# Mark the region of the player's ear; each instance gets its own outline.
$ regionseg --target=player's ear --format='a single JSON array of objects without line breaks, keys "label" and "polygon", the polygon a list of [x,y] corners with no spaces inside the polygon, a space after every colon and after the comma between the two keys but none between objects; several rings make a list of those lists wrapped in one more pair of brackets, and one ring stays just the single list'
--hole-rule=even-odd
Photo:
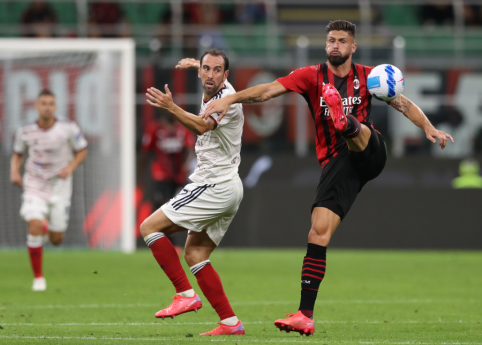
[{"label": "player's ear", "polygon": [[355,53],[356,49],[357,49],[357,45],[356,42],[353,42],[351,52],[352,54]]},{"label": "player's ear", "polygon": [[225,81],[226,81],[227,78],[229,74],[229,70],[226,70],[224,73],[223,83]]},{"label": "player's ear", "polygon": [[201,78],[201,68],[198,68],[198,78]]}]

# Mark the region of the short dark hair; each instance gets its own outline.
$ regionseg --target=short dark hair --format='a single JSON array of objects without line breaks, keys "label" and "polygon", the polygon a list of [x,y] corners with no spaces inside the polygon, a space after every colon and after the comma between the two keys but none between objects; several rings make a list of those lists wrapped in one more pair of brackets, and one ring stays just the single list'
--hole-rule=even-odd
[{"label": "short dark hair", "polygon": [[38,99],[39,98],[43,96],[50,96],[55,97],[55,95],[51,90],[47,89],[43,89],[38,95]]},{"label": "short dark hair", "polygon": [[352,36],[355,39],[356,25],[348,21],[344,20],[336,20],[329,22],[329,23],[326,28],[327,32],[328,33],[333,30],[340,31],[344,31],[349,32]]},{"label": "short dark hair", "polygon": [[222,56],[224,60],[224,71],[230,70],[229,69],[229,61],[224,51],[223,50],[213,49],[209,49],[203,54],[200,60],[200,65],[201,69],[202,67],[203,58],[207,55],[218,56]]}]

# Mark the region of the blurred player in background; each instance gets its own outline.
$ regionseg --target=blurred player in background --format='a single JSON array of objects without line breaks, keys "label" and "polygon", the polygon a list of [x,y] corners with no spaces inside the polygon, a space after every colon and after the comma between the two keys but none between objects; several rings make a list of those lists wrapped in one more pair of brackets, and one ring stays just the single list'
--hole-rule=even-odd
[{"label": "blurred player in background", "polygon": [[[326,265],[326,251],[332,235],[353,204],[358,194],[366,183],[379,175],[384,168],[387,156],[385,141],[381,134],[374,129],[370,116],[372,96],[368,92],[366,82],[372,67],[352,63],[352,54],[356,52],[355,33],[355,25],[345,20],[338,20],[329,23],[327,27],[327,40],[326,44],[327,62],[298,69],[290,74],[271,83],[258,85],[213,102],[207,107],[202,115],[204,118],[213,113],[220,113],[219,119],[232,104],[263,102],[293,91],[302,95],[307,102],[316,126],[316,148],[318,160],[322,171],[314,202],[312,206],[311,228],[308,237],[308,248],[303,263],[301,277],[301,299],[298,312],[286,314],[290,318],[276,320],[275,324],[280,330],[293,331],[309,335],[314,332],[313,312],[319,286],[324,277]],[[447,139],[453,140],[451,136],[434,128],[421,109],[401,94],[399,97],[388,103],[403,114],[426,133],[426,137],[435,143],[437,138],[442,149],[446,146]]]},{"label": "blurred player in background", "polygon": [[[158,120],[148,125],[142,139],[142,150],[137,177],[141,180],[139,184],[144,190],[145,184],[142,177],[145,177],[144,170],[152,154],[152,159],[150,169],[150,190],[146,192],[152,201],[153,210],[156,210],[173,197],[187,182],[187,175],[189,171],[189,166],[194,157],[194,151],[195,139],[193,134],[186,128],[178,122],[170,114],[162,114]],[[175,246],[177,252],[181,253],[181,248],[173,242],[173,237],[168,237]]]},{"label": "blurred player in background", "polygon": [[[236,104],[230,107],[223,121],[217,121],[217,113],[204,120],[199,116],[184,111],[173,102],[171,93],[166,83],[164,93],[154,88],[147,89],[147,102],[153,106],[167,110],[185,127],[198,136],[196,143],[197,166],[189,178],[194,182],[185,186],[177,196],[164,205],[143,222],[140,229],[146,243],[150,248],[155,258],[175,287],[177,294],[169,307],[158,312],[155,316],[162,318],[175,316],[202,308],[201,300],[191,286],[173,246],[166,236],[181,231],[189,231],[186,242],[184,256],[202,291],[221,319],[218,328],[200,335],[236,335],[245,334],[243,326],[234,313],[226,296],[219,276],[212,266],[209,258],[211,253],[219,244],[236,214],[243,196],[243,186],[238,174],[238,167],[240,163],[241,140],[244,121],[242,105]],[[229,72],[229,61],[223,51],[212,49],[206,52],[199,61],[192,59],[182,59],[176,68],[199,68],[198,76],[201,80],[203,89],[203,99],[201,103],[201,113],[212,100],[236,93],[227,79]]]},{"label": "blurred player in background", "polygon": [[[48,219],[48,233],[51,244],[57,245],[61,243],[68,225],[72,190],[72,175],[77,167],[87,157],[87,142],[76,123],[69,121],[62,121],[55,118],[56,102],[54,94],[48,90],[43,90],[38,97],[36,106],[39,116],[36,122],[21,127],[16,133],[11,164],[11,182],[23,188],[22,201],[20,215],[28,224],[27,244],[34,276],[32,290],[37,291],[46,290],[46,281],[42,272],[42,262],[44,221]],[[22,179],[20,170],[25,152],[29,152],[25,166],[25,173]]]}]

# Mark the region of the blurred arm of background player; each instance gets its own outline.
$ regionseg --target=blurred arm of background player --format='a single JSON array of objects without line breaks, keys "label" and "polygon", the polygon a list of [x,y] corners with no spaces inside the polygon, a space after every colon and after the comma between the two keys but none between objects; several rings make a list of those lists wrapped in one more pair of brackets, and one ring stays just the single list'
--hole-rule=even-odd
[{"label": "blurred arm of background player", "polygon": [[22,187],[22,176],[20,173],[20,169],[22,165],[23,161],[23,155],[18,153],[14,152],[11,158],[10,180],[12,183]]},{"label": "blurred arm of background player", "polygon": [[288,92],[282,84],[277,81],[271,82],[273,83],[262,84],[243,90],[231,95],[212,101],[201,115],[202,118],[207,118],[214,113],[220,113],[220,114],[216,121],[220,122],[227,112],[231,104],[236,103],[242,103],[246,104],[264,102],[282,95],[288,93]]},{"label": "blurred arm of background player", "polygon": [[62,178],[64,179],[73,174],[76,168],[84,161],[87,156],[87,150],[86,148],[84,149],[76,152],[73,160],[66,167],[62,168],[58,175],[58,177]]},{"label": "blurred arm of background player", "polygon": [[175,116],[178,121],[190,131],[197,135],[201,135],[215,128],[215,122],[211,117],[205,120],[200,117],[185,111],[173,102],[172,95],[166,83],[164,86],[166,94],[157,89],[152,87],[148,89],[146,94],[148,103],[155,107],[161,108],[166,110]]},{"label": "blurred arm of background player", "polygon": [[448,134],[442,131],[437,130],[431,123],[425,115],[422,110],[406,97],[401,94],[395,99],[386,103],[390,105],[395,109],[404,114],[410,121],[423,130],[426,134],[427,139],[436,144],[436,138],[439,139],[439,146],[443,149],[447,143],[447,139],[450,139],[453,144],[454,142],[453,138]]}]

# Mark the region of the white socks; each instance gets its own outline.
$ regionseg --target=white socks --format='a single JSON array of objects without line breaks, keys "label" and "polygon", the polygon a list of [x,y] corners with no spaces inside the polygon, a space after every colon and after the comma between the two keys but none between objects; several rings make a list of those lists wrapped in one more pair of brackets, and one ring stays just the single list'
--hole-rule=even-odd
[{"label": "white socks", "polygon": [[26,241],[27,247],[34,248],[42,247],[43,245],[43,237],[42,235],[36,236],[28,234],[27,237],[27,243]]},{"label": "white socks", "polygon": [[208,264],[210,264],[210,260],[206,260],[204,261],[203,261],[190,267],[191,272],[195,275],[205,266]]},{"label": "white socks", "polygon": [[145,237],[144,236],[144,241],[145,241],[148,247],[149,247],[156,241],[161,238],[165,236],[164,233],[160,232],[155,232],[150,234]]},{"label": "white socks", "polygon": [[222,320],[221,319],[221,323],[229,326],[235,326],[238,322],[239,321],[237,317],[235,316],[229,318]]},{"label": "white socks", "polygon": [[193,289],[191,289],[189,290],[184,291],[182,292],[176,294],[179,295],[183,297],[194,297],[195,293]]}]

